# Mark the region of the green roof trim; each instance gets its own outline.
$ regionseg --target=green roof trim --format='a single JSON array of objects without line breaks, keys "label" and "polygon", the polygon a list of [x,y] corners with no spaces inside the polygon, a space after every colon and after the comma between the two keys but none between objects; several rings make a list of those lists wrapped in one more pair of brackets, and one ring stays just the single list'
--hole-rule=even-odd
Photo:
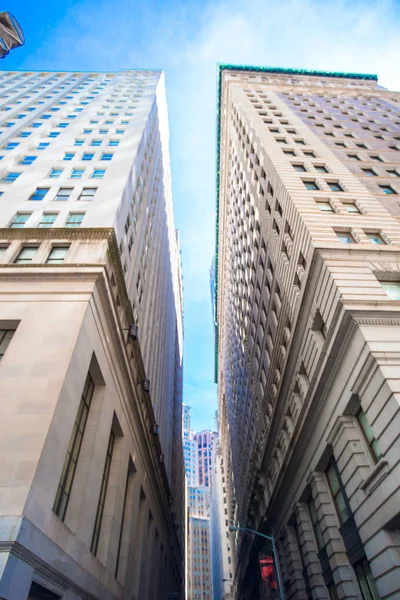
[{"label": "green roof trim", "polygon": [[377,75],[373,74],[367,74],[325,71],[298,69],[290,69],[286,68],[225,64],[218,63],[217,66],[217,116],[216,139],[216,230],[215,253],[215,279],[214,302],[215,340],[215,356],[214,375],[215,383],[218,383],[218,321],[217,317],[218,311],[218,277],[219,257],[218,252],[219,224],[220,160],[221,95],[222,87],[222,75],[223,71],[247,71],[257,73],[264,73],[294,75],[337,78],[342,79],[351,79],[373,81],[378,81]]}]

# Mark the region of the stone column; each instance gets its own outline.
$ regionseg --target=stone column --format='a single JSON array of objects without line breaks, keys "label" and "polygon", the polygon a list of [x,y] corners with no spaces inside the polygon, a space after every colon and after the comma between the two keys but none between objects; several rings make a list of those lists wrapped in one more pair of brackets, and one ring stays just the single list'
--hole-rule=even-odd
[{"label": "stone column", "polygon": [[284,530],[284,534],[282,548],[286,556],[287,572],[287,581],[283,581],[286,600],[294,599],[292,600],[307,600],[307,595],[303,577],[302,574],[302,566],[299,554],[299,549],[297,544],[296,535],[293,527],[287,526]]},{"label": "stone column", "polygon": [[312,472],[308,480],[310,484],[321,529],[330,568],[332,572],[333,579],[340,600],[354,599],[361,600],[358,588],[355,579],[354,572],[349,562],[343,540],[338,527],[339,525],[334,505],[324,473],[320,472]]},{"label": "stone column", "polygon": [[312,526],[309,516],[307,506],[301,502],[296,505],[296,516],[300,548],[304,561],[305,568],[308,578],[313,600],[329,600],[329,595],[323,579],[320,563],[317,553]]}]

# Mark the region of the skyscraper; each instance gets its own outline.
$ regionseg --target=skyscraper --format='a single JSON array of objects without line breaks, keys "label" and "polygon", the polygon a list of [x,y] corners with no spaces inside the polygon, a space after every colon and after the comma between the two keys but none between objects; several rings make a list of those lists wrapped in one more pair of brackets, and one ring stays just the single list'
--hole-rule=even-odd
[{"label": "skyscraper", "polygon": [[186,472],[187,492],[188,527],[186,569],[187,569],[186,598],[193,600],[199,599],[212,600],[211,545],[210,515],[212,459],[214,436],[213,432],[206,430],[196,433],[191,429],[190,406],[184,405],[183,410],[183,427],[184,455]]},{"label": "skyscraper", "polygon": [[[275,536],[286,599],[327,598],[376,599],[396,596],[400,593],[399,514],[400,413],[397,397],[399,383],[400,289],[400,94],[380,88],[374,75],[301,71],[283,69],[221,66],[219,70],[216,289],[217,311],[217,367],[222,454],[232,465],[227,507],[230,522]],[[235,598],[265,598],[260,575],[260,559],[271,551],[261,538],[236,533],[233,537]]]},{"label": "skyscraper", "polygon": [[1,72],[0,79],[1,174],[0,307],[1,472],[0,517],[3,552],[0,573],[0,596],[6,598],[153,598],[183,598],[183,515],[184,471],[181,436],[182,366],[182,302],[178,236],[173,223],[164,74],[159,71],[129,71],[114,73]]}]

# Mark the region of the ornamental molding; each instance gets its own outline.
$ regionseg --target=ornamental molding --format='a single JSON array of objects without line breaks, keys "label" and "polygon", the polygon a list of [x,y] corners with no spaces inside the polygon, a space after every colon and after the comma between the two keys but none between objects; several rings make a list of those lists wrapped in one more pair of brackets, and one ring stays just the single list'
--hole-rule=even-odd
[{"label": "ornamental molding", "polygon": [[400,326],[400,319],[386,318],[366,318],[362,317],[360,318],[354,317],[354,319],[358,325],[362,325],[385,326]]},{"label": "ornamental molding", "polygon": [[10,228],[0,228],[0,240],[4,241],[8,240],[23,239],[41,240],[56,239],[74,240],[81,239],[104,239],[116,242],[115,233],[113,228],[80,228],[18,228],[14,229]]}]

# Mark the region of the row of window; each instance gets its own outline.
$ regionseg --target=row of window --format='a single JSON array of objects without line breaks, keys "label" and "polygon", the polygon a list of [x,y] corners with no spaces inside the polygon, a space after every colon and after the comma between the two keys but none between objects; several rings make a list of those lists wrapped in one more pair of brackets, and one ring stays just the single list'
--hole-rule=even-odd
[{"label": "row of window", "polygon": [[[32,213],[17,213],[9,224],[9,228],[15,229],[18,228],[24,228]],[[57,212],[44,212],[37,227],[42,228],[52,227],[59,213]],[[85,213],[77,213],[73,212],[68,215],[64,227],[79,227],[83,220]],[[0,247],[0,255],[4,253],[5,249],[4,247]]]},{"label": "row of window", "polygon": [[[302,180],[304,185],[306,189],[312,191],[317,191],[322,189],[320,187],[315,180]],[[381,189],[382,193],[389,195],[398,193],[391,185],[385,184],[380,184],[377,186]],[[332,182],[326,181],[327,184],[332,191],[337,192],[343,192],[344,190],[342,186],[337,182]]]},{"label": "row of window", "polygon": [[[17,180],[22,173],[20,172],[9,172],[0,180],[5,183],[12,183]],[[91,173],[90,178],[95,179],[100,179],[104,178],[107,169],[94,169]],[[74,169],[71,174],[71,178],[77,179],[82,177],[85,169]],[[52,169],[52,170],[49,176],[51,178],[58,178],[64,170],[62,169]]]}]

